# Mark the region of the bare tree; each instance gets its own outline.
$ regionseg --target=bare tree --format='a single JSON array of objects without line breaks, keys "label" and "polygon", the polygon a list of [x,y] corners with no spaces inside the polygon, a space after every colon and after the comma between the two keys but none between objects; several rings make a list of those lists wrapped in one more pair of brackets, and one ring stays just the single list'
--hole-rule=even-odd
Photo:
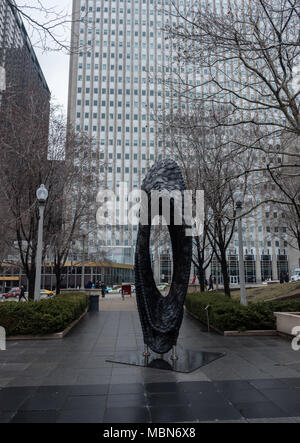
[{"label": "bare tree", "polygon": [[[210,6],[205,7],[198,2],[186,15],[173,3],[174,15],[180,18],[179,25],[171,26],[167,29],[170,37],[180,52],[181,61],[199,68],[207,70],[208,74],[203,84],[190,86],[186,85],[190,89],[206,87],[207,93],[206,101],[211,104],[211,109],[226,105],[231,112],[230,121],[226,115],[226,122],[221,120],[222,126],[253,125],[265,131],[265,136],[287,133],[300,134],[300,118],[299,114],[300,96],[300,88],[296,80],[300,62],[300,49],[299,45],[300,31],[300,0],[256,0],[233,5],[229,2],[215,13]],[[269,111],[277,111],[279,117],[274,119],[274,113]],[[208,85],[213,86],[209,91]]]},{"label": "bare tree", "polygon": [[70,250],[75,239],[79,237],[82,226],[85,225],[89,217],[93,217],[92,213],[95,196],[91,191],[91,183],[93,179],[91,159],[94,143],[93,139],[88,136],[84,133],[76,134],[73,129],[67,126],[66,120],[62,113],[56,112],[50,123],[49,148],[48,160],[52,163],[55,168],[53,178],[55,189],[56,201],[48,221],[48,242],[47,240],[48,253],[53,259],[54,272],[56,276],[56,291],[59,295],[62,276],[62,271],[70,255]]},{"label": "bare tree", "polygon": [[225,293],[230,297],[230,282],[227,259],[227,253],[233,237],[235,226],[234,194],[238,186],[244,190],[245,180],[228,181],[228,177],[232,176],[233,172],[241,169],[241,161],[232,154],[226,142],[226,137],[220,128],[208,129],[207,122],[213,119],[214,115],[201,107],[192,113],[186,114],[175,114],[168,121],[164,130],[165,134],[169,137],[170,155],[175,156],[182,169],[189,190],[203,190],[205,198],[205,218],[203,234],[195,239],[195,253],[193,261],[199,272],[201,289],[204,290],[205,273],[215,255],[221,266]]},{"label": "bare tree", "polygon": [[[177,2],[173,1],[173,14],[176,19],[165,29],[177,54],[177,63],[186,68],[186,72],[190,67],[196,74],[197,82],[188,80],[180,69],[175,84],[181,97],[188,100],[191,94],[195,97],[197,93],[214,114],[214,127],[228,128],[232,135],[226,140],[232,152],[243,157],[252,149],[258,159],[238,174],[248,175],[253,172],[262,174],[266,171],[277,187],[277,171],[291,177],[296,176],[300,165],[300,156],[299,149],[290,152],[287,144],[282,141],[286,137],[299,137],[300,129],[300,0],[255,0],[250,2],[233,3],[229,2],[216,9],[196,1],[188,11],[181,7],[177,7]],[[293,206],[294,202],[287,198],[276,202]],[[273,198],[262,198],[259,204],[275,201],[274,195]],[[227,111],[220,114],[220,108]],[[234,174],[233,179],[239,178]]]},{"label": "bare tree", "polygon": [[6,106],[1,113],[0,146],[2,154],[0,162],[2,174],[0,178],[1,188],[1,199],[8,208],[8,215],[4,224],[5,228],[17,243],[21,263],[28,280],[28,287],[29,297],[33,299],[36,267],[37,236],[39,216],[36,191],[42,182],[48,188],[49,195],[45,209],[44,232],[44,257],[48,251],[54,251],[54,262],[58,288],[60,283],[60,273],[68,257],[69,249],[80,223],[88,216],[90,198],[91,163],[92,141],[84,134],[76,134],[66,125],[64,117],[55,109],[51,109],[50,120],[50,129],[48,130],[49,113],[47,104],[33,90],[28,90],[26,106],[22,103],[20,107],[13,101],[11,106]]},{"label": "bare tree", "polygon": [[71,25],[74,20],[72,13],[65,9],[56,5],[54,6],[46,6],[45,3],[39,0],[31,0],[30,2],[15,0],[3,0],[14,14],[20,16],[23,21],[34,46],[46,51],[59,51],[63,50],[69,52],[70,50],[70,31]]}]

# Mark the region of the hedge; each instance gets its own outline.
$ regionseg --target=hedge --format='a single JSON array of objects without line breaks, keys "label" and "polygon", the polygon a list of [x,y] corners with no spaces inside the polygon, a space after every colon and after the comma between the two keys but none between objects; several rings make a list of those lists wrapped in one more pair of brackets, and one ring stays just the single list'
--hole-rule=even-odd
[{"label": "hedge", "polygon": [[38,302],[31,301],[20,303],[16,302],[0,303],[0,325],[6,329],[7,336],[28,335],[41,335],[54,333],[63,331],[85,311],[89,302],[89,296],[79,293],[71,293],[67,295],[58,295],[51,298],[42,300]]},{"label": "hedge", "polygon": [[276,330],[276,319],[273,312],[300,312],[300,300],[263,302],[257,303],[250,303],[247,307],[241,306],[239,302],[233,300],[221,293],[209,293],[203,294],[196,293],[187,295],[185,304],[188,311],[201,321],[203,324],[207,324],[207,315],[205,308],[210,304],[209,315],[210,325],[223,332],[226,331],[266,330]]}]

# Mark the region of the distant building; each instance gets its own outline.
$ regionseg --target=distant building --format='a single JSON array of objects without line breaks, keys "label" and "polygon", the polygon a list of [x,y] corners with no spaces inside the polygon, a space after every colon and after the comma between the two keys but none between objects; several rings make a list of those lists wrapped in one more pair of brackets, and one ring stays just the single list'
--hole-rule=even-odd
[{"label": "distant building", "polygon": [[[10,219],[11,215],[10,203],[12,199],[8,189],[10,184],[14,182],[10,176],[10,171],[15,171],[15,175],[20,175],[24,167],[21,160],[22,150],[28,148],[34,155],[38,149],[47,163],[50,105],[50,91],[23,23],[21,16],[14,7],[14,1],[0,0],[0,134],[1,168],[2,177],[1,188],[0,199],[0,204],[2,220]],[[6,226],[2,226],[0,233],[2,238],[8,235]],[[13,244],[14,238],[9,238],[9,243]],[[32,128],[36,128],[34,136]],[[11,237],[15,234],[10,232]],[[14,255],[15,250],[10,252]]]},{"label": "distant building", "polygon": [[18,105],[25,104],[28,97],[28,89],[33,90],[41,96],[46,104],[50,97],[50,92],[46,81],[20,15],[16,9],[11,4],[13,1],[2,0],[0,4],[0,99],[2,102],[6,100],[13,101]]},{"label": "distant building", "polygon": [[[167,151],[158,137],[158,124],[153,115],[157,107],[163,108],[166,99],[167,89],[156,77],[162,66],[171,63],[169,56],[169,43],[165,39],[161,29],[164,25],[163,2],[155,0],[124,1],[118,0],[88,2],[84,0],[73,0],[73,9],[74,19],[72,33],[72,50],[70,66],[69,98],[68,115],[69,121],[78,132],[84,131],[95,139],[95,144],[92,159],[97,168],[97,159],[107,162],[107,166],[95,172],[95,189],[108,188],[116,193],[120,182],[126,182],[129,191],[139,188],[146,173],[154,162],[164,157]],[[95,231],[89,237],[89,250],[92,254],[100,247],[108,247],[111,251],[111,259],[132,264],[137,232],[136,226],[118,226]]]},{"label": "distant building", "polygon": [[[154,162],[171,154],[165,131],[161,135],[158,120],[164,123],[171,114],[176,111],[188,112],[191,98],[203,99],[213,93],[208,81],[210,75],[207,69],[188,67],[183,70],[172,44],[163,31],[170,23],[180,24],[180,18],[171,14],[173,2],[183,10],[188,10],[191,4],[225,14],[229,2],[225,0],[197,1],[182,0],[177,2],[166,0],[99,0],[95,1],[73,0],[72,54],[70,64],[68,119],[78,132],[84,131],[96,141],[91,156],[95,173],[93,187],[96,213],[96,195],[99,188],[109,189],[117,193],[120,182],[126,182],[129,190],[140,188],[143,178]],[[268,205],[257,210],[252,217],[244,220],[244,246],[246,283],[258,283],[270,279],[278,279],[281,272],[290,272],[298,265],[299,254],[289,246],[286,230],[285,212]],[[110,226],[92,230],[88,240],[90,254],[102,247],[110,247],[112,260],[132,264],[138,227]],[[172,266],[170,262],[171,248],[163,247],[152,261],[156,263],[156,279],[163,282],[171,280]],[[229,272],[232,286],[239,283],[238,242],[237,233],[235,231],[228,254]],[[206,85],[180,98],[180,74],[182,74],[185,90],[187,85]],[[217,281],[222,284],[220,265],[214,259],[209,270]],[[237,66],[232,63],[225,67],[233,79],[236,74]],[[170,93],[170,85],[177,85],[178,95]],[[250,179],[253,187],[262,174],[258,174]],[[100,159],[108,165],[97,169]],[[239,66],[239,74],[249,75]],[[261,154],[257,160],[259,165],[263,160]],[[256,203],[249,198],[248,205]],[[218,79],[223,82],[221,71]],[[262,198],[258,193],[255,199]]]},{"label": "distant building", "polygon": [[[120,285],[123,283],[134,283],[134,269],[132,265],[126,265],[104,261],[102,262],[86,262],[84,275],[85,287],[90,282],[96,285],[97,282],[103,282],[108,286]],[[4,262],[0,268],[0,292],[4,292],[14,287],[18,287],[22,282],[27,288],[27,277],[21,272],[22,264],[15,262],[14,264],[10,263],[6,264]],[[82,266],[80,262],[73,262],[67,261],[63,269],[62,274],[61,289],[76,289],[81,286]],[[54,272],[53,263],[44,263],[42,270],[41,285],[43,289],[52,290],[56,285],[56,277]]]}]

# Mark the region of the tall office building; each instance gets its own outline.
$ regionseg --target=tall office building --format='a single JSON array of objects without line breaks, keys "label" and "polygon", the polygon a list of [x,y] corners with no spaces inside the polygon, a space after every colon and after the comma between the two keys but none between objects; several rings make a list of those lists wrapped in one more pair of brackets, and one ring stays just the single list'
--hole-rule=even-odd
[{"label": "tall office building", "polygon": [[[177,58],[176,45],[161,31],[170,23],[179,23],[180,19],[171,15],[173,8],[171,0],[73,0],[72,54],[70,64],[69,102],[68,113],[69,121],[78,132],[85,130],[95,141],[91,156],[95,173],[94,182],[91,188],[95,195],[95,213],[96,209],[96,196],[99,189],[107,188],[117,192],[120,182],[127,182],[129,191],[140,187],[143,178],[153,162],[170,154],[167,138],[164,133],[164,125],[159,125],[157,121],[163,122],[174,112],[188,112],[193,98],[202,99],[212,92],[212,85],[195,88],[188,94],[179,94],[187,86],[203,85],[209,78],[210,72],[202,67],[183,66]],[[277,278],[280,272],[288,269],[288,244],[285,234],[284,221],[278,211],[270,206],[258,209],[244,224],[244,248],[246,268],[246,280],[253,283],[272,278]],[[89,251],[96,254],[98,247],[109,246],[113,260],[132,262],[137,227],[111,227],[97,229],[95,220],[88,220]],[[176,4],[185,15],[192,6],[211,9],[225,15],[229,3],[232,9],[243,6],[248,2],[237,3],[230,0],[176,0]],[[236,233],[229,251],[228,261],[233,284],[238,282],[238,242]],[[247,79],[247,71],[233,62],[224,69],[241,78]],[[168,251],[162,251],[161,272],[169,278],[172,270],[167,259]],[[221,278],[216,261],[214,261],[211,272]],[[219,81],[223,81],[224,70],[219,70]],[[254,186],[258,178],[255,174],[251,179]],[[258,156],[257,162],[262,161],[262,156]],[[253,197],[249,196],[249,205]],[[178,73],[183,81],[182,85]]]},{"label": "tall office building", "polygon": [[[153,162],[164,156],[164,148],[158,136],[157,124],[153,116],[157,109],[164,109],[167,91],[162,80],[156,81],[161,66],[169,64],[169,46],[161,30],[165,25],[165,16],[162,12],[162,0],[73,0],[72,52],[70,66],[69,103],[68,111],[69,121],[77,131],[84,131],[94,138],[95,144],[92,156],[95,168],[105,161],[107,166],[100,166],[95,175],[94,188],[96,206],[96,195],[99,188],[107,188],[117,192],[120,182],[126,182],[129,190],[139,188],[144,176]],[[132,261],[133,257],[132,252],[136,234],[136,227],[126,226],[108,229],[96,230],[89,236],[89,249],[91,253],[104,245],[112,248],[113,259]],[[94,219],[89,222],[89,231],[93,230]]]},{"label": "tall office building", "polygon": [[2,0],[0,3],[0,95],[2,92],[2,98],[9,98],[10,101],[14,100],[15,104],[19,106],[21,103],[25,104],[29,89],[33,90],[47,101],[50,99],[50,92],[44,76],[24,25],[21,16],[14,6],[12,1]]}]

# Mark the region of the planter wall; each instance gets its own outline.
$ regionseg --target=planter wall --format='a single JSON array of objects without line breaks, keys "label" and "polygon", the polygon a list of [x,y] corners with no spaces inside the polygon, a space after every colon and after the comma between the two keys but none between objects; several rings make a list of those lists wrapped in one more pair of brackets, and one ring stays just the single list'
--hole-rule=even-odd
[{"label": "planter wall", "polygon": [[274,312],[277,322],[277,331],[284,334],[289,335],[296,335],[298,334],[293,333],[293,329],[297,327],[300,327],[300,313],[295,312],[295,313]]}]

